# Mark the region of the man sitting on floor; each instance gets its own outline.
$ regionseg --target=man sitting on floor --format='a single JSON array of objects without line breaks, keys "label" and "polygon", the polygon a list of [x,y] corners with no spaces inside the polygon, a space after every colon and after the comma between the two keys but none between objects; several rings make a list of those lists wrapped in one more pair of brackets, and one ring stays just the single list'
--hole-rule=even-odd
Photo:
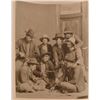
[{"label": "man sitting on floor", "polygon": [[25,63],[21,68],[19,74],[19,79],[17,87],[17,91],[22,92],[28,92],[41,91],[45,89],[45,81],[44,81],[39,77],[40,75],[39,76],[39,71],[37,70],[38,64],[37,60],[34,58],[29,58],[31,59],[27,62],[25,62]]}]

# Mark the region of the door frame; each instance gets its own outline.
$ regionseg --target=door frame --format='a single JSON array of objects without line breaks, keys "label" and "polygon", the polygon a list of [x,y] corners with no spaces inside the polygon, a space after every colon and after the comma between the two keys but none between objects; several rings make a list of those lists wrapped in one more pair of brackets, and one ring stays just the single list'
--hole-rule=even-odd
[{"label": "door frame", "polygon": [[60,30],[62,34],[63,31],[62,26],[62,22],[68,20],[80,19],[80,23],[81,27],[80,25],[81,30],[80,28],[81,36],[80,38],[82,39],[82,13],[75,13],[73,14],[68,14],[60,15]]}]

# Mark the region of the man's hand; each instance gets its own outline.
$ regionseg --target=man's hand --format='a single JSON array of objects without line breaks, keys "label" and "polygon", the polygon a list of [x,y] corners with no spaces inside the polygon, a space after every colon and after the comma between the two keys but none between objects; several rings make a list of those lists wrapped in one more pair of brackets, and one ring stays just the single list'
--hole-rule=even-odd
[{"label": "man's hand", "polygon": [[58,84],[60,83],[60,80],[57,78],[56,77],[55,83]]},{"label": "man's hand", "polygon": [[25,54],[23,52],[19,52],[20,57],[25,57]]}]

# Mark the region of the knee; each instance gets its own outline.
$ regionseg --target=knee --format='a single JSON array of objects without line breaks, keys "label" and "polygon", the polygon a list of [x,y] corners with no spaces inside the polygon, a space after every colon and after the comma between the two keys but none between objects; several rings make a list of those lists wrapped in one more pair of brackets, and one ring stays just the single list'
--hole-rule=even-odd
[{"label": "knee", "polygon": [[82,66],[81,65],[77,65],[75,68],[75,69],[80,70],[82,69]]}]

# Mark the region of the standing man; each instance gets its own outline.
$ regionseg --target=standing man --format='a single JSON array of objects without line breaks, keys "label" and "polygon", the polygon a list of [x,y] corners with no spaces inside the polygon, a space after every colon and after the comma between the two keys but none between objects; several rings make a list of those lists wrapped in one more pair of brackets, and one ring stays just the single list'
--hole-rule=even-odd
[{"label": "standing man", "polygon": [[62,46],[63,42],[62,44],[64,38],[63,38],[62,34],[58,33],[58,35],[57,33],[53,39],[54,40],[57,42],[53,45],[53,53],[54,61],[56,66],[56,68],[63,59],[64,57],[64,54]]},{"label": "standing man", "polygon": [[23,38],[19,39],[16,43],[16,81],[18,81],[19,73],[19,71],[24,62],[28,61],[29,58],[33,58],[33,57],[37,58],[38,56],[38,55],[37,51],[36,46],[33,40],[34,36],[34,31],[33,33],[32,29],[28,29],[30,30],[26,31],[26,36]]},{"label": "standing man", "polygon": [[52,53],[53,53],[51,44],[49,44],[50,39],[49,38],[47,35],[43,35],[40,39],[41,43],[42,42],[39,46],[39,48],[40,56],[44,54],[45,53],[49,52],[51,57],[51,61],[53,57]]},{"label": "standing man", "polygon": [[[82,58],[80,58],[81,56],[77,48],[74,47],[74,45],[75,45],[73,41],[69,40],[71,41],[66,41],[68,49],[68,53],[65,55],[64,64],[64,78],[61,82],[61,80],[57,81],[62,88],[63,89],[68,92],[80,92],[84,90],[85,88],[84,73],[83,75],[82,63],[80,59]],[[70,78],[71,79],[66,80],[66,76],[67,77],[69,78],[70,74],[72,74]],[[68,71],[73,71],[74,73],[69,72],[68,74]],[[70,69],[72,70],[69,70]]]},{"label": "standing man", "polygon": [[64,39],[62,35],[63,34],[58,33],[58,35],[57,33],[53,39],[53,40],[57,41],[56,42],[53,47],[53,54],[55,65],[55,71],[56,79],[59,78],[61,78],[62,80],[63,72],[63,68],[62,70],[63,65],[64,55],[63,48],[63,44],[62,46],[63,42],[63,38]]},{"label": "standing man", "polygon": [[81,56],[80,59],[81,62],[84,75],[85,82],[86,80],[87,82],[87,78],[85,66],[83,60],[81,48],[83,44],[83,43],[78,36],[71,31],[65,31],[64,34],[64,41],[63,45],[64,53],[65,55],[68,51],[68,49],[66,43],[68,40],[71,41],[73,41],[74,45],[74,46],[78,51],[79,55]]},{"label": "standing man", "polygon": [[33,57],[37,57],[37,53],[38,55],[37,51],[36,46],[33,39],[34,37],[34,33],[32,29],[28,29],[30,30],[26,31],[26,36],[23,38],[19,39],[16,43],[16,59],[20,59],[22,57],[28,58]]}]

